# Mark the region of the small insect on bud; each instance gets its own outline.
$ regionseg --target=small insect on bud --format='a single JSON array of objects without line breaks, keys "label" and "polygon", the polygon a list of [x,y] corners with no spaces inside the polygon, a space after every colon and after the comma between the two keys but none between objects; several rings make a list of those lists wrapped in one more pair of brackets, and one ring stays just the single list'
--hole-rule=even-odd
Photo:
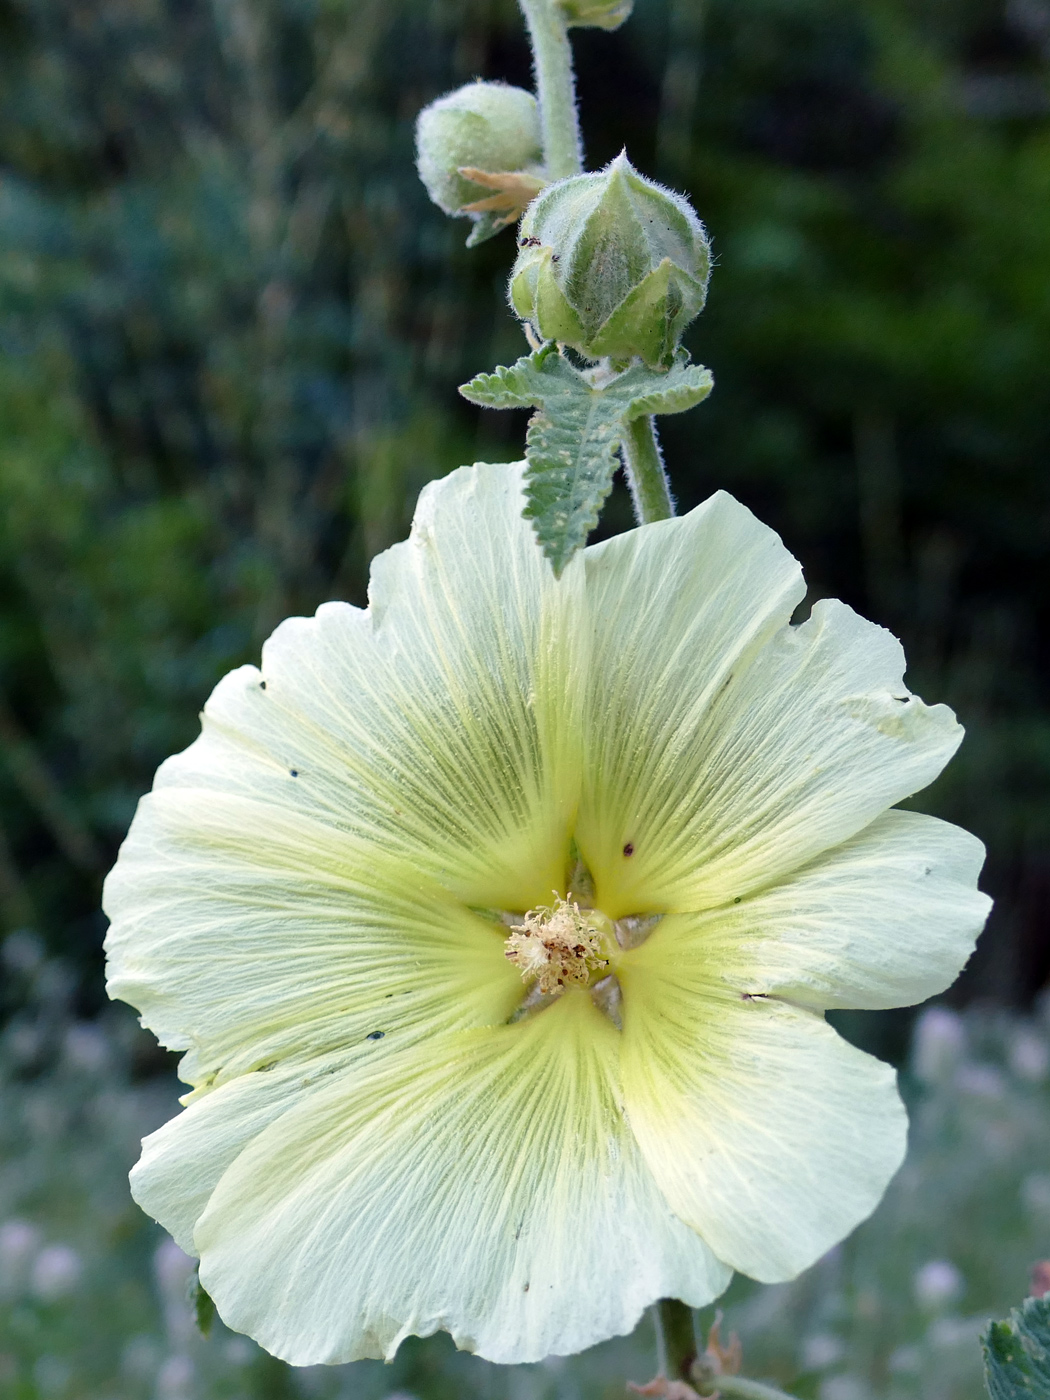
[{"label": "small insect on bud", "polygon": [[670,365],[684,330],[704,306],[710,269],[710,249],[704,227],[687,200],[640,176],[623,154],[600,173],[572,177],[548,187],[529,208],[520,230],[518,257],[511,276],[509,292],[513,308],[543,339],[566,343],[588,358],[626,361],[638,356],[650,367]]},{"label": "small insect on bud", "polygon": [[514,222],[545,182],[542,172],[542,140],[537,102],[530,92],[504,84],[478,81],[465,86],[433,102],[420,113],[416,126],[417,168],[430,197],[447,215],[471,217],[489,233]]},{"label": "small insect on bud", "polygon": [[610,31],[616,29],[627,20],[633,10],[633,0],[559,0],[559,7],[562,11],[569,27],[596,27]]}]

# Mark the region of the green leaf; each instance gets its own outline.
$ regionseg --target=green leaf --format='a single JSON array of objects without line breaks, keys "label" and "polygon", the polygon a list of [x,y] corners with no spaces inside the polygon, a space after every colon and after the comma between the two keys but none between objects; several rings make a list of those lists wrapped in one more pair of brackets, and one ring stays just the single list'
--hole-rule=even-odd
[{"label": "green leaf", "polygon": [[484,407],[499,409],[518,408],[539,406],[542,402],[542,394],[537,398],[539,375],[546,360],[553,355],[557,358],[557,348],[553,343],[549,343],[528,356],[520,358],[513,366],[501,366],[491,373],[481,373],[459,389],[460,394],[471,402]]},{"label": "green leaf", "polygon": [[[618,461],[616,454],[624,431],[620,403],[565,376],[559,391],[548,396],[543,410],[530,419],[526,442],[526,518],[533,521],[536,537],[558,577],[577,550],[585,545],[609,493]],[[582,377],[559,357],[560,363],[581,381]]]},{"label": "green leaf", "polygon": [[982,1340],[985,1362],[985,1381],[991,1400],[1050,1400],[1050,1293],[1040,1298],[1027,1298],[1020,1309],[1013,1309],[1008,1321],[992,1322]]},{"label": "green leaf", "polygon": [[489,408],[536,407],[527,432],[526,517],[533,521],[537,539],[558,576],[597,523],[618,463],[617,453],[628,424],[639,416],[686,411],[707,397],[714,385],[710,370],[690,364],[682,351],[670,369],[661,373],[638,363],[615,375],[601,366],[584,372],[578,369],[550,342],[509,367],[475,377],[459,391],[470,401]]},{"label": "green leaf", "polygon": [[656,373],[639,366],[628,370],[621,378],[621,382],[636,376],[631,381],[632,399],[626,422],[643,416],[675,414],[689,410],[707,398],[713,390],[714,382],[712,372],[704,366],[690,364],[687,355],[680,353],[667,373]]}]

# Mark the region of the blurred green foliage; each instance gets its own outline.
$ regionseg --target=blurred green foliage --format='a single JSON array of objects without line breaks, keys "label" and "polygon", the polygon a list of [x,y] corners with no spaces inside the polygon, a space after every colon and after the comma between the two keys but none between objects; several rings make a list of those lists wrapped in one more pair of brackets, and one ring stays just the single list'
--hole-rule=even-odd
[{"label": "blurred green foliage", "polygon": [[[0,1394],[7,1400],[420,1400],[623,1400],[626,1381],[646,1382],[654,1372],[654,1338],[647,1318],[629,1338],[614,1339],[577,1357],[503,1368],[455,1351],[447,1336],[405,1342],[394,1362],[289,1369],[216,1321],[205,1339],[194,1324],[193,1263],[133,1205],[124,1175],[138,1153],[138,1137],[167,1119],[176,1108],[174,1081],[144,1075],[151,1041],[121,1005],[88,1022],[75,1015],[72,971],[29,935],[14,934],[0,948],[0,959],[16,1011],[0,1036]],[[1029,1265],[1050,1253],[1050,1006],[1033,1017],[931,1008],[919,1020],[904,1085],[913,1116],[909,1158],[873,1218],[794,1283],[763,1288],[738,1277],[725,1298],[726,1324],[742,1336],[745,1374],[787,1386],[800,1400],[984,1400],[980,1335],[990,1317],[1005,1316],[1027,1291]]]},{"label": "blurred green foliage", "polygon": [[[475,75],[528,83],[528,56],[513,0],[1,0],[0,9],[0,923],[41,928],[97,989],[100,879],[159,760],[194,737],[197,710],[221,672],[252,657],[278,618],[336,595],[363,601],[368,558],[404,532],[419,485],[464,460],[518,456],[524,417],[475,410],[456,397],[455,385],[525,349],[503,299],[511,235],[466,253],[462,230],[429,205],[412,169],[411,124],[424,102]],[[689,193],[712,233],[717,260],[708,309],[688,336],[695,357],[716,371],[711,401],[663,430],[682,507],[726,486],[777,527],[807,567],[813,595],[839,594],[902,635],[919,692],[955,704],[970,732],[961,756],[926,802],[985,837],[998,913],[962,992],[1023,1001],[1050,972],[1050,721],[1047,717],[1050,365],[1050,3],[1046,0],[641,0],[622,31],[576,33],[584,123],[592,168],[626,146],[639,169]],[[621,489],[603,529],[630,523]]]}]

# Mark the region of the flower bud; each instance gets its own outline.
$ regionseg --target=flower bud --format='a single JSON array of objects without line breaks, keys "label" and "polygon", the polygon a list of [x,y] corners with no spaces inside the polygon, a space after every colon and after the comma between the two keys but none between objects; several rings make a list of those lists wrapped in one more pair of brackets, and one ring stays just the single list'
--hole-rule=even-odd
[{"label": "flower bud", "polygon": [[[467,85],[435,101],[419,114],[416,131],[418,172],[433,202],[449,215],[479,216],[468,207],[479,201],[492,200],[493,190],[503,186],[488,179],[484,184],[466,175],[515,174],[538,178],[542,168],[542,139],[537,102],[530,92],[504,84],[478,81]],[[543,182],[535,178],[531,193]],[[512,211],[508,223],[518,215]]]},{"label": "flower bud", "polygon": [[630,16],[633,6],[633,0],[559,0],[559,6],[563,13],[569,27],[596,27],[611,31],[619,27]]},{"label": "flower bud", "polygon": [[651,367],[670,364],[685,328],[703,308],[710,268],[709,244],[701,221],[683,198],[640,176],[623,154],[601,173],[571,177],[547,188],[530,206],[520,229],[518,257],[511,276],[510,300],[519,317],[531,323],[541,338],[566,343],[591,360],[608,356],[621,362],[638,356]]}]

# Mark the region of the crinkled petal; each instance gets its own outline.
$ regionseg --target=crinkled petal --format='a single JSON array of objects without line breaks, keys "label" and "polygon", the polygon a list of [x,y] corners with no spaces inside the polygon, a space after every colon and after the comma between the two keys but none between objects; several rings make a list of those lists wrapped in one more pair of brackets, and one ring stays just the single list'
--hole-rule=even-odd
[{"label": "crinkled petal", "polygon": [[964,830],[928,816],[893,809],[852,839],[783,881],[733,904],[673,922],[682,948],[686,947],[738,994],[776,996],[819,1011],[834,1008],[882,1009],[916,1004],[949,987],[964,966],[987,917],[992,901],[975,887],[985,857],[982,843]]},{"label": "crinkled petal", "polygon": [[[195,1256],[194,1229],[223,1173],[255,1137],[296,1103],[303,1101],[318,1084],[327,1085],[330,1074],[346,1068],[345,1057],[332,1063],[320,1062],[312,1066],[290,1065],[279,1069],[243,1074],[200,1097],[156,1131],[142,1139],[142,1155],[130,1174],[131,1193],[141,1208],[164,1227],[187,1254]],[[368,1053],[383,1053],[369,1045]]]},{"label": "crinkled petal", "polygon": [[207,1087],[268,1062],[326,1052],[376,1032],[400,1035],[504,1021],[521,990],[495,930],[470,913],[470,906],[524,910],[547,899],[564,880],[580,777],[579,672],[586,655],[570,634],[581,604],[582,564],[556,582],[521,514],[520,468],[476,466],[424,490],[410,540],[375,560],[369,611],[334,603],[279,628],[264,650],[263,671],[245,666],[223,679],[206,706],[200,739],[161,768],[152,794],[143,800],[105,892],[111,994],[133,1002],[165,1045],[190,1051],[182,1070],[191,1083]]},{"label": "crinkled petal", "polygon": [[522,516],[521,468],[480,464],[428,485],[420,496],[411,537],[374,560],[368,611],[337,603],[323,605],[314,618],[283,622],[263,649],[262,672],[246,666],[224,678],[207,704],[198,741],[162,766],[154,788],[160,802],[172,788],[236,794],[349,834],[411,863],[471,905],[524,909],[544,898],[562,881],[580,781],[580,702],[587,659],[574,635],[582,586],[582,563],[556,581]]},{"label": "crinkled petal", "polygon": [[730,1275],[700,1239],[673,1215],[648,1172],[624,1120],[616,1078],[617,1032],[583,991],[572,991],[535,1017],[508,1026],[450,1036],[346,1073],[275,1121],[246,1147],[222,1176],[194,1232],[203,1281],[225,1321],[296,1365],[392,1355],[402,1338],[447,1329],[460,1346],[502,1363],[577,1351],[635,1325],[644,1307],[660,1295],[676,1295],[698,1306],[721,1291]]},{"label": "crinkled petal", "polygon": [[521,981],[503,955],[505,929],[472,913],[434,881],[415,874],[405,863],[316,818],[239,794],[170,786],[145,798],[107,887],[107,908],[113,921],[107,940],[109,992],[137,1006],[145,1023],[167,1047],[189,1051],[180,1072],[191,1083],[204,1088],[266,1065],[346,1049],[374,1035],[400,1044],[447,1029],[504,1022],[520,999]]},{"label": "crinkled petal", "polygon": [[628,1118],[645,1159],[675,1212],[705,1239],[720,1259],[764,1283],[794,1278],[872,1212],[904,1156],[907,1120],[890,1067],[848,1045],[816,1013],[776,1000],[744,1000],[713,975],[702,948],[679,936],[689,916],[666,917],[644,944],[622,957],[619,972],[623,993],[623,1087]]},{"label": "crinkled petal", "polygon": [[721,491],[685,517],[649,525],[587,549],[584,554],[593,639],[584,787],[576,838],[596,879],[600,904],[611,917],[668,908],[694,871],[695,825],[716,822],[703,784],[705,745],[720,695],[785,625],[806,591],[799,566],[774,533],[731,497]]},{"label": "crinkled petal", "polygon": [[719,495],[689,515],[610,540],[585,554],[594,639],[586,777],[577,838],[596,880],[599,904],[612,917],[657,910],[702,910],[766,885],[855,834],[890,806],[933,781],[958,745],[962,732],[947,706],[927,707],[903,687],[904,655],[895,638],[838,602],[819,602],[801,627],[787,621],[802,592],[797,567],[775,536],[730,498]]}]

